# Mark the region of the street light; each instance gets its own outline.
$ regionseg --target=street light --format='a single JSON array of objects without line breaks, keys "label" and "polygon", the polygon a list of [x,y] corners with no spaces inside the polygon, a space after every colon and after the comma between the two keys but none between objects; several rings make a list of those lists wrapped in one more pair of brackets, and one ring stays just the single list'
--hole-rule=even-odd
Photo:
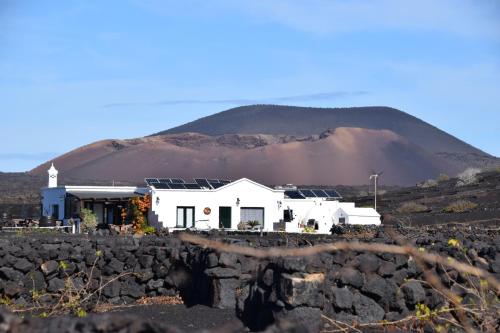
[{"label": "street light", "polygon": [[369,178],[370,180],[374,179],[374,208],[376,211],[377,207],[377,189],[378,177],[383,174],[381,173],[376,173],[374,172]]}]

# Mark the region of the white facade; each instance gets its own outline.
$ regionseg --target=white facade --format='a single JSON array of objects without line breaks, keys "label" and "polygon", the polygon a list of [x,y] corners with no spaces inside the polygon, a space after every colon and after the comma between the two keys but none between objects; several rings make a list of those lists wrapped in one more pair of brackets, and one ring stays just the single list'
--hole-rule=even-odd
[{"label": "white facade", "polygon": [[[272,189],[244,178],[215,189],[199,189],[195,190],[175,189],[159,189],[151,188],[152,206],[148,219],[152,225],[168,228],[172,230],[188,228],[201,229],[218,229],[223,227],[227,229],[237,230],[240,222],[245,221],[248,214],[262,212],[262,231],[274,231],[283,230],[287,232],[303,232],[305,227],[309,226],[317,233],[328,234],[334,224],[343,223],[380,225],[380,216],[373,208],[355,208],[354,203],[346,203],[324,198],[292,199],[285,197],[284,190]],[[225,212],[230,216],[229,220],[220,215]]]},{"label": "white facade", "polygon": [[[151,191],[152,199],[152,206],[149,221],[174,230],[193,227],[197,229],[218,229],[226,222],[226,229],[237,229],[240,222],[255,213],[255,220],[263,220],[263,231],[273,231],[273,223],[278,222],[283,217],[282,203],[285,191],[272,189],[245,178],[244,178],[215,189],[199,189],[195,190],[173,189],[157,189],[153,187]],[[224,220],[219,214],[227,215]],[[263,216],[259,216],[261,211]],[[190,222],[194,220],[194,225]]]},{"label": "white facade", "polygon": [[292,210],[293,220],[289,222],[285,222],[287,232],[302,232],[303,228],[308,225],[316,230],[317,233],[329,233],[332,226],[336,224],[335,217],[335,213],[341,204],[336,200],[327,200],[323,198],[308,198],[304,199],[284,199],[284,209]]},{"label": "white facade", "polygon": [[66,192],[64,187],[49,187],[47,188],[43,188],[41,192],[41,201],[42,209],[41,216],[46,217],[53,216],[58,218],[65,215],[64,209],[65,207],[65,196]]},{"label": "white facade", "polygon": [[326,234],[330,233],[332,226],[340,223],[351,224],[380,225],[380,215],[372,208],[356,208],[353,202],[340,202],[337,200],[330,200],[323,198],[308,198],[304,199],[284,199],[284,209],[292,210],[293,220],[289,222],[285,222],[287,232],[302,232],[303,228],[307,226],[314,228],[316,233]]}]

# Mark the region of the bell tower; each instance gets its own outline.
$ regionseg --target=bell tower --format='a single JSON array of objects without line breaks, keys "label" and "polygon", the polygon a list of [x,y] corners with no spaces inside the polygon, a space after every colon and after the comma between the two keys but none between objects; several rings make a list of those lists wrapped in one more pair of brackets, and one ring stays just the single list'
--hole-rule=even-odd
[{"label": "bell tower", "polygon": [[58,183],[57,179],[58,175],[58,170],[54,168],[53,162],[49,170],[48,171],[49,178],[48,183],[48,187],[50,188],[57,187],[57,183]]}]

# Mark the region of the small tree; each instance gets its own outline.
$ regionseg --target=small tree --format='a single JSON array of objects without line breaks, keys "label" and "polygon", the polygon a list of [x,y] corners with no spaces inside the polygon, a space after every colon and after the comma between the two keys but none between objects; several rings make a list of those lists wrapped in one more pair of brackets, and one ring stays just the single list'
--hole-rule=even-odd
[{"label": "small tree", "polygon": [[149,228],[147,218],[148,211],[151,207],[151,195],[147,195],[143,197],[135,197],[130,200],[127,209],[123,209],[121,214],[123,222],[132,223],[133,227],[135,233],[151,233],[151,228]]},{"label": "small tree", "polygon": [[80,213],[81,217],[81,231],[84,232],[89,232],[95,230],[97,227],[97,218],[95,214],[89,209],[85,208],[83,208]]}]

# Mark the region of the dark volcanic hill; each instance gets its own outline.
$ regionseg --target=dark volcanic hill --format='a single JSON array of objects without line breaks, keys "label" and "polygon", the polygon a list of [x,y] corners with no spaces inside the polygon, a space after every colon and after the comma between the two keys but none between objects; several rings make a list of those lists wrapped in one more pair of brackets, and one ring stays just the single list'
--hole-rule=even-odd
[{"label": "dark volcanic hill", "polygon": [[[311,108],[265,105],[257,105],[231,109],[148,137],[128,140],[105,140],[84,146],[59,157],[53,161],[62,176],[73,179],[87,179],[139,181],[146,177],[181,177],[232,178],[247,177],[266,184],[280,184],[284,183],[329,185],[342,184],[352,185],[366,184],[371,169],[384,171],[383,184],[408,185],[427,178],[435,178],[440,172],[453,175],[469,166],[489,166],[499,163],[497,159],[414,117],[395,109],[382,107],[346,108],[341,109]],[[44,175],[49,166],[49,161],[31,171],[33,175]]]},{"label": "dark volcanic hill", "polygon": [[399,110],[388,107],[321,108],[287,106],[279,105],[253,105],[239,107],[211,115],[156,134],[156,135],[195,132],[210,135],[237,134],[262,134],[303,136],[316,135],[328,129],[334,129],[340,127],[351,127],[381,130],[389,130],[433,153],[471,153],[483,155],[488,155],[476,148],[437,128],[417,118]]}]

